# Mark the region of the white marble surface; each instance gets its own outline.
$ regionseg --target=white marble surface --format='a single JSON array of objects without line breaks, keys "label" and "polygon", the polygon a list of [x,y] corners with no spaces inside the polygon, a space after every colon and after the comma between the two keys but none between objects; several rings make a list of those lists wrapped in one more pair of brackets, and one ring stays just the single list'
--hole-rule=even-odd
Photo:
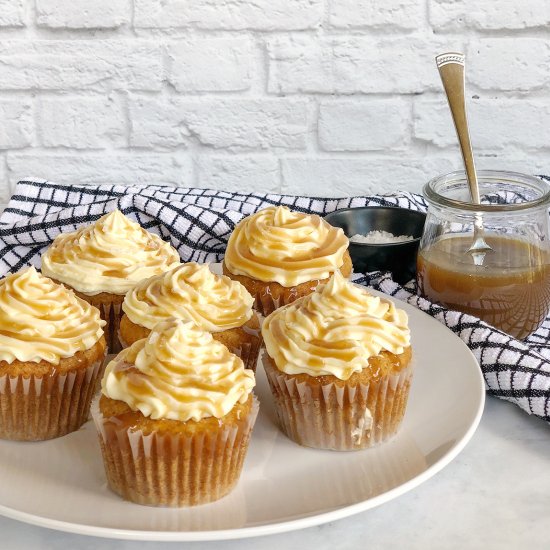
[{"label": "white marble surface", "polygon": [[73,535],[36,527],[0,517],[0,546],[2,550],[90,549],[99,550],[145,550],[185,548],[189,550],[203,549],[240,550],[256,549],[269,550],[314,548],[318,550],[362,548],[453,549],[476,548],[550,548],[550,428],[545,422],[527,415],[515,406],[489,397],[481,423],[472,440],[461,454],[440,473],[409,493],[379,507],[340,521],[313,528],[273,536],[224,542],[198,543],[151,543],[119,541]]}]

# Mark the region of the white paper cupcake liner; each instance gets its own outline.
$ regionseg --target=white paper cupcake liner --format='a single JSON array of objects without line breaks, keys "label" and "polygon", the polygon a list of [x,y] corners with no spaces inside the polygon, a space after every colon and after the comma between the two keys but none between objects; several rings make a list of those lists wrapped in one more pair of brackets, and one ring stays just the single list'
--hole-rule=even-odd
[{"label": "white paper cupcake liner", "polygon": [[259,404],[254,396],[251,412],[237,424],[230,426],[221,425],[215,432],[202,432],[196,435],[154,432],[146,435],[140,430],[133,430],[116,418],[107,418],[99,411],[99,395],[92,404],[92,416],[97,427],[108,483],[112,490],[127,500],[143,505],[181,507],[201,504],[217,500],[229,493],[238,481],[247,452],[250,435],[258,413]]},{"label": "white paper cupcake liner", "polygon": [[309,282],[308,288],[289,287],[287,288],[277,289],[275,296],[269,286],[263,290],[256,293],[255,298],[255,309],[265,317],[280,307],[287,305],[315,291],[316,287],[320,284],[326,282],[326,280],[315,280]]},{"label": "white paper cupcake liner", "polygon": [[257,361],[260,349],[261,341],[259,340],[254,343],[244,343],[237,347],[232,348],[230,351],[234,354],[241,358],[243,362],[246,369],[250,369],[256,372]]},{"label": "white paper cupcake liner", "polygon": [[301,445],[315,448],[348,451],[362,449],[376,445],[390,438],[398,431],[404,415],[412,377],[412,367],[409,365],[398,374],[385,376],[378,381],[352,386],[340,386],[333,383],[319,385],[313,376],[309,382],[297,382],[296,379],[279,371],[269,357],[264,355],[264,366],[275,401],[277,414],[282,431],[291,439]]},{"label": "white paper cupcake liner", "polygon": [[123,314],[122,303],[104,303],[96,305],[96,306],[100,311],[101,318],[107,322],[106,326],[104,328],[104,332],[107,343],[109,354],[117,353],[123,349],[119,341],[119,332],[120,322]]},{"label": "white paper cupcake liner", "polygon": [[250,341],[241,343],[239,346],[235,346],[230,349],[231,352],[241,358],[245,368],[250,369],[256,372],[257,363],[258,357],[263,343],[263,339],[259,329],[251,329],[247,327],[242,327],[246,333],[251,339]]},{"label": "white paper cupcake liner", "polygon": [[299,297],[294,287],[282,290],[277,296],[273,295],[269,287],[267,287],[262,291],[257,293],[255,297],[255,307],[263,316],[267,316],[277,309],[294,301]]},{"label": "white paper cupcake liner", "polygon": [[55,438],[77,430],[88,418],[91,401],[103,372],[104,359],[100,359],[85,369],[80,369],[62,374],[56,372],[44,376],[12,377],[8,375],[0,376],[0,438],[21,441],[37,441]]}]

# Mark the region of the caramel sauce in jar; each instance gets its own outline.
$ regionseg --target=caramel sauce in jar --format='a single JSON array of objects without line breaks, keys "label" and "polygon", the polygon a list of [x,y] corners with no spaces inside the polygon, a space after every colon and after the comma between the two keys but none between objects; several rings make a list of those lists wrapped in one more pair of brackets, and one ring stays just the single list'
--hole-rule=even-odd
[{"label": "caramel sauce in jar", "polygon": [[473,234],[450,234],[430,243],[427,247],[420,250],[417,261],[417,279],[420,293],[429,299],[450,308],[471,314],[517,338],[523,339],[536,330],[545,319],[550,309],[550,253],[539,246],[517,238],[498,235],[484,235],[492,250],[485,255],[482,265],[475,265],[471,254],[468,250],[472,243]]}]

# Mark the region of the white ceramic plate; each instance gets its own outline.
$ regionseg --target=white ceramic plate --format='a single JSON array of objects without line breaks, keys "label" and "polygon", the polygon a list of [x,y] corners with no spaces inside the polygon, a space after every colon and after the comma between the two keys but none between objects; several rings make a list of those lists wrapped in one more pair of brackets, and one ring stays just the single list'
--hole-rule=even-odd
[{"label": "white ceramic plate", "polygon": [[297,446],[278,431],[267,382],[260,366],[257,387],[261,408],[240,482],[231,494],[218,502],[189,509],[151,508],[125,502],[107,488],[96,434],[91,421],[77,432],[56,440],[34,443],[0,442],[0,514],[40,526],[82,534],[123,539],[168,541],[217,540],[273,534],[336,520],[379,505],[406,492],[422,483],[444,467],[463,449],[478,425],[484,404],[484,384],[480,370],[473,356],[463,342],[437,321],[413,307],[399,303],[409,313],[416,370],[403,426],[396,437],[378,448],[348,453],[314,450]]}]

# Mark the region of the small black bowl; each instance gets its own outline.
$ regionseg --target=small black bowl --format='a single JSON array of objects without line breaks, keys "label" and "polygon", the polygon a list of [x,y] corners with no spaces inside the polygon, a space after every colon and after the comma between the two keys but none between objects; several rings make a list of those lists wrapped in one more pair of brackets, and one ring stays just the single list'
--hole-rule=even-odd
[{"label": "small black bowl", "polygon": [[348,237],[358,234],[365,235],[372,231],[385,231],[397,236],[404,235],[414,236],[413,240],[407,241],[375,244],[371,243],[350,243],[349,250],[355,272],[382,271],[390,271],[397,283],[404,284],[416,276],[416,258],[426,218],[426,214],[417,211],[395,207],[360,207],[337,210],[326,215],[325,220],[333,226],[342,228]]}]

